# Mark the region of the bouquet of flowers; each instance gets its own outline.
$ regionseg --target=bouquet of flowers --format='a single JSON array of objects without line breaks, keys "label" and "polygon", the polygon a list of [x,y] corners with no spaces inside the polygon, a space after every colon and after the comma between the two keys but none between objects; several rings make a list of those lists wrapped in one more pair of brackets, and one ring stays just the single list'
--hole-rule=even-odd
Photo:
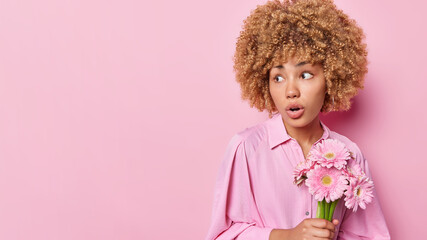
[{"label": "bouquet of flowers", "polygon": [[326,219],[331,221],[337,202],[343,197],[347,208],[351,209],[355,212],[359,205],[361,209],[366,209],[366,204],[371,202],[373,197],[373,183],[366,175],[355,161],[347,161],[354,158],[353,153],[348,150],[343,142],[333,139],[326,139],[317,143],[308,154],[306,160],[298,164],[294,171],[294,184],[301,186],[304,182],[310,192],[318,202],[316,217]]}]

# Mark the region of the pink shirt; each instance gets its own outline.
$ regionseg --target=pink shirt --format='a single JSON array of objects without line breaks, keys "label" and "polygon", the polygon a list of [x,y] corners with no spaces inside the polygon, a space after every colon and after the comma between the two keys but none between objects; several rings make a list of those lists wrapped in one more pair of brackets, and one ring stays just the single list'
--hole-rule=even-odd
[{"label": "pink shirt", "polygon": [[[271,231],[275,228],[287,229],[296,227],[304,218],[316,218],[317,202],[309,192],[305,185],[298,187],[294,185],[292,173],[297,163],[304,160],[303,152],[297,141],[288,135],[279,113],[269,119],[255,126],[245,129],[234,136],[229,143],[217,176],[215,188],[211,223],[206,240],[219,239],[227,240],[238,239],[268,240]],[[388,230],[375,190],[374,191],[374,198],[365,210],[359,208],[355,213],[345,207],[343,199],[338,202],[333,218],[341,221],[334,239],[391,239]],[[365,173],[372,179],[367,162],[357,145],[346,137],[330,130],[321,122],[324,132],[321,139],[333,138],[341,141],[356,155],[356,160],[361,166]]]}]

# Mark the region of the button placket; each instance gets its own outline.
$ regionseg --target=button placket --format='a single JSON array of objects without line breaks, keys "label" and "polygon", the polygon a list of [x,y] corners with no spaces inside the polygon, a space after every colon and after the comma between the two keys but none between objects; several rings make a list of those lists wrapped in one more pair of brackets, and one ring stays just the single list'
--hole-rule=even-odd
[{"label": "button placket", "polygon": [[[306,218],[310,218],[312,214],[312,198],[313,196],[307,190],[306,194],[308,195],[307,198],[307,204],[308,202],[306,209],[307,209],[304,214],[305,214]],[[305,161],[304,154],[302,148],[295,139],[291,138],[292,140],[292,144],[294,149],[298,152],[299,156],[299,159],[303,159],[300,161]]]}]

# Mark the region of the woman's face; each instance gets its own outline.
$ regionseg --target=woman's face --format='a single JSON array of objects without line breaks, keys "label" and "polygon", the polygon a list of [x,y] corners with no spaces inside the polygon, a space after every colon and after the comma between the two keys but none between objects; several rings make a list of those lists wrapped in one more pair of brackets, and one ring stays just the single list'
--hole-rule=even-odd
[{"label": "woman's face", "polygon": [[323,67],[319,64],[313,65],[304,62],[300,63],[296,62],[296,56],[285,63],[275,63],[270,71],[269,78],[269,89],[275,105],[282,117],[286,125],[296,128],[300,128],[315,123],[318,119],[318,115],[322,107],[324,101],[326,90],[326,83],[323,71]]}]

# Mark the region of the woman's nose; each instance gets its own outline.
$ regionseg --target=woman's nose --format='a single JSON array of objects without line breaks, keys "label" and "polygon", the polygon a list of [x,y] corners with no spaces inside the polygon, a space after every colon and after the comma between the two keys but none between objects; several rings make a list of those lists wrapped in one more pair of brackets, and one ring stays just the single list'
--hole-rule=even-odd
[{"label": "woman's nose", "polygon": [[286,89],[286,94],[287,98],[292,98],[299,97],[300,93],[298,89],[298,87],[295,82],[296,81],[291,80],[289,82],[288,80],[288,85]]}]

